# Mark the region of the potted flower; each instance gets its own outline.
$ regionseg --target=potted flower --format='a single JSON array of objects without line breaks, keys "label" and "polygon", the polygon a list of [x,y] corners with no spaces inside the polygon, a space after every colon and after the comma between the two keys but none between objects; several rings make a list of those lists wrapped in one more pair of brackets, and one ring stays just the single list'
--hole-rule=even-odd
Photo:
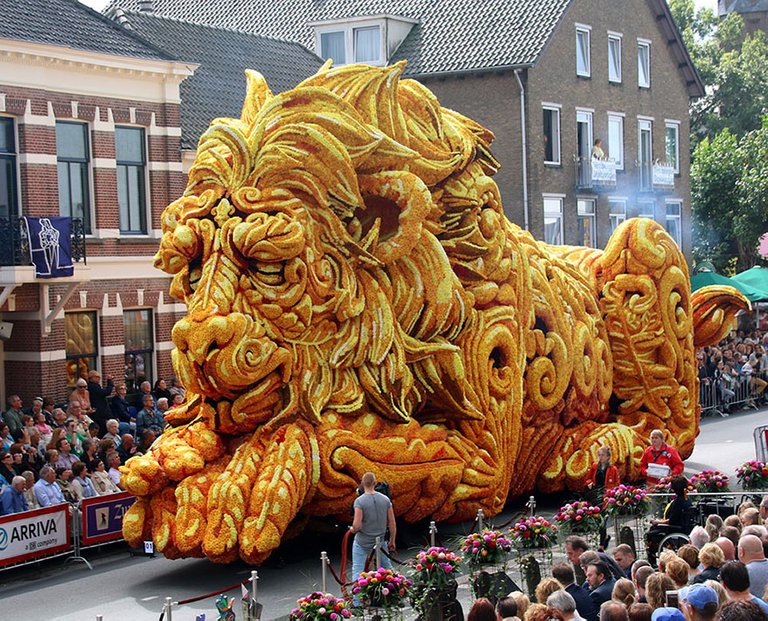
[{"label": "potted flower", "polygon": [[585,501],[576,501],[564,505],[555,516],[555,521],[559,530],[569,533],[576,534],[581,534],[594,533],[598,532],[602,524],[603,518],[600,508]]},{"label": "potted flower", "polygon": [[410,593],[411,603],[421,619],[427,620],[448,618],[457,604],[457,575],[462,558],[456,554],[442,547],[433,547],[419,551],[414,559],[409,563],[414,571],[411,576],[413,584]]},{"label": "potted flower", "polygon": [[540,516],[530,516],[532,517],[521,518],[511,529],[511,535],[517,548],[549,548],[556,542],[557,536],[557,526]]},{"label": "potted flower", "polygon": [[412,582],[401,574],[393,570],[380,567],[380,568],[360,574],[353,586],[352,593],[361,600],[363,607],[385,609],[397,609],[403,606]]},{"label": "potted flower", "polygon": [[479,533],[472,533],[465,538],[461,546],[461,550],[465,555],[470,566],[474,566],[486,564],[496,564],[503,563],[506,559],[507,554],[511,551],[512,545],[509,539],[500,532],[491,530],[484,530]]},{"label": "potted flower", "polygon": [[708,492],[713,493],[729,491],[729,477],[723,473],[716,470],[705,470],[700,473],[694,474],[690,479],[690,483],[696,492]]},{"label": "potted flower", "polygon": [[352,614],[344,600],[337,598],[331,594],[317,591],[297,601],[297,607],[292,610],[289,617],[291,621],[339,621],[343,619],[350,618]]},{"label": "potted flower", "polygon": [[738,467],[736,471],[737,478],[739,482],[744,490],[760,490],[768,488],[768,468],[765,462],[755,460],[751,460]]},{"label": "potted flower", "polygon": [[621,484],[613,488],[604,492],[604,512],[608,515],[614,516],[625,515],[641,516],[646,514],[650,508],[650,504],[646,490],[630,485]]}]

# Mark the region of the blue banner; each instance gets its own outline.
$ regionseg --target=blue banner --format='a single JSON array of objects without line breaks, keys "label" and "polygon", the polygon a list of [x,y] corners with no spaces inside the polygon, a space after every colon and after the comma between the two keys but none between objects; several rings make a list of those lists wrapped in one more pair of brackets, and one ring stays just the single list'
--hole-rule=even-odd
[{"label": "blue banner", "polygon": [[29,242],[30,258],[35,268],[36,278],[55,278],[73,276],[74,268],[71,258],[71,219],[67,217],[51,217],[41,218],[25,217]]}]

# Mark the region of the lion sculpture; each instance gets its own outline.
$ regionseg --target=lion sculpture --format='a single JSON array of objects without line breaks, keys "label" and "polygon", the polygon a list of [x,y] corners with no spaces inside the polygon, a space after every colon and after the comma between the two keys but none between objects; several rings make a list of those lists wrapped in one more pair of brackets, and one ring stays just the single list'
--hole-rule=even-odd
[{"label": "lion sculpture", "polygon": [[273,96],[261,75],[247,71],[248,91],[241,119],[217,118],[202,136],[184,195],[165,208],[155,266],[174,276],[170,294],[186,303],[188,314],[172,329],[174,370],[189,391],[186,404],[168,413],[168,428],[147,453],[121,467],[124,487],[139,498],[124,518],[123,532],[130,544],[151,538],[166,557],[205,556],[218,563],[241,559],[258,565],[278,546],[291,523],[298,529],[308,516],[348,516],[358,479],[369,470],[390,483],[396,514],[406,520],[462,520],[500,512],[508,498],[534,490],[552,491],[581,486],[599,445],[609,445],[624,478],[636,478],[648,431],[660,427],[686,457],[698,432],[699,405],[694,346],[716,341],[729,327],[729,316],[748,303],[732,288],[702,290],[692,299],[686,262],[670,236],[654,221],[630,218],[614,232],[605,250],[547,246],[507,220],[492,176],[499,166],[488,149],[494,135],[477,123],[440,106],[433,94],[419,82],[400,79],[403,65],[326,67],[292,90]]}]

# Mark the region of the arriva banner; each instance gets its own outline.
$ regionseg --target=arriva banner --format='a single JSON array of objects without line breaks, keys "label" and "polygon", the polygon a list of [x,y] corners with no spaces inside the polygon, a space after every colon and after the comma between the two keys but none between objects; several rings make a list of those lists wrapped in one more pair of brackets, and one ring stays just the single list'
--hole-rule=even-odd
[{"label": "arriva banner", "polygon": [[70,535],[69,504],[64,504],[0,517],[0,568],[37,558],[63,552],[71,548]]}]

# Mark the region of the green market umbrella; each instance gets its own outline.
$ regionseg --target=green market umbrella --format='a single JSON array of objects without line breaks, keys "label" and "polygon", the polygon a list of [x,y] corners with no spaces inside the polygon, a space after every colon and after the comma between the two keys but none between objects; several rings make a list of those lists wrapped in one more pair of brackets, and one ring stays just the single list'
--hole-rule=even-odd
[{"label": "green market umbrella", "polygon": [[765,297],[761,299],[768,299],[768,269],[759,266],[755,266],[738,274],[731,279],[743,285],[751,287],[764,293]]},{"label": "green market umbrella", "polygon": [[768,290],[763,291],[752,286],[739,282],[733,278],[729,278],[715,272],[703,271],[691,276],[691,290],[695,291],[705,286],[716,285],[730,286],[735,288],[741,292],[750,302],[768,300]]}]

